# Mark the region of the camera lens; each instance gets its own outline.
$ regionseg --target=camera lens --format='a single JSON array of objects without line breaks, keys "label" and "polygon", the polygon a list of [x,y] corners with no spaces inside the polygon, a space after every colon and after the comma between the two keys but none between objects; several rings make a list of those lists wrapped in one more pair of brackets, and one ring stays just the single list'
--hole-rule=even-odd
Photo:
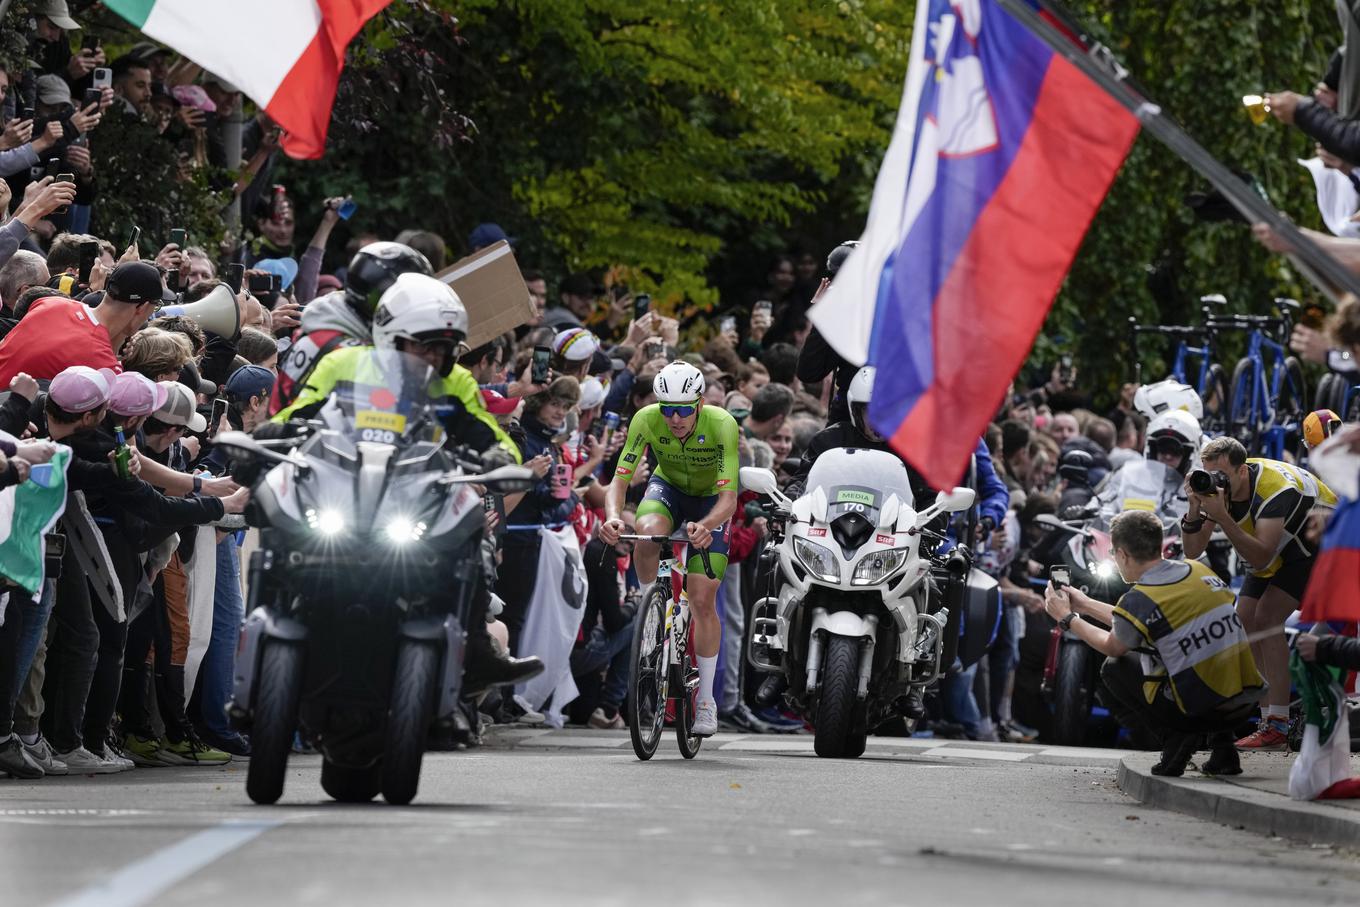
[{"label": "camera lens", "polygon": [[1188,481],[1191,488],[1194,492],[1201,494],[1213,493],[1214,483],[1212,478],[1207,471],[1198,469],[1192,471],[1188,477]]}]

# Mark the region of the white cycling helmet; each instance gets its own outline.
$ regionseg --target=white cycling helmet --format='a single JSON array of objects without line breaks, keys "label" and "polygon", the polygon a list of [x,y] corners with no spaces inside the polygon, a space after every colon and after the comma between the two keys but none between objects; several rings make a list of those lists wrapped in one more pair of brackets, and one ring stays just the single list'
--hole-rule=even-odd
[{"label": "white cycling helmet", "polygon": [[882,436],[872,429],[867,419],[867,407],[872,397],[873,388],[876,378],[876,367],[866,366],[858,370],[847,388],[846,397],[852,425],[861,434],[874,441],[882,440]]},{"label": "white cycling helmet", "polygon": [[1148,459],[1156,459],[1159,448],[1165,450],[1171,444],[1175,445],[1180,455],[1180,472],[1185,475],[1191,461],[1199,449],[1202,435],[1201,427],[1198,420],[1188,412],[1183,410],[1170,410],[1157,415],[1149,422],[1146,439],[1145,454]]},{"label": "white cycling helmet", "polygon": [[1190,386],[1170,378],[1162,381],[1141,386],[1136,392],[1133,401],[1135,410],[1150,420],[1163,413],[1178,410],[1187,412],[1197,420],[1203,419],[1203,405],[1199,394]]},{"label": "white cycling helmet", "polygon": [[457,349],[466,338],[469,324],[466,310],[454,289],[437,279],[420,273],[404,273],[383,294],[374,313],[372,331],[375,346],[380,349],[396,349],[399,338],[422,343],[447,342],[449,350],[439,371],[441,375],[447,377],[457,360]]},{"label": "white cycling helmet", "polygon": [[664,367],[654,378],[653,387],[658,402],[668,404],[689,404],[697,402],[704,395],[706,384],[702,372],[688,362],[677,360]]}]

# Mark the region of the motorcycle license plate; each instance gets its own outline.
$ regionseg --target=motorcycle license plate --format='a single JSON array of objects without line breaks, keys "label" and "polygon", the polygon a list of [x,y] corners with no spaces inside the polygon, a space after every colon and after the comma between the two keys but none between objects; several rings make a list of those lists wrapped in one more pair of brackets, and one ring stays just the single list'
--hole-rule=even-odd
[{"label": "motorcycle license plate", "polygon": [[406,417],[400,414],[374,410],[362,410],[355,413],[355,427],[359,429],[373,429],[393,432],[399,435],[405,431],[406,423]]}]

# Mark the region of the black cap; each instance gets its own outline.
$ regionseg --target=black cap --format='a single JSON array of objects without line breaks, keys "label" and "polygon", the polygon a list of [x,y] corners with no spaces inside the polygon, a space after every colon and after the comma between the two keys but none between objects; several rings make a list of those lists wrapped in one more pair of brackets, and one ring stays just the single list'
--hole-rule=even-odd
[{"label": "black cap", "polygon": [[150,263],[139,261],[121,263],[115,267],[106,284],[106,297],[113,300],[133,304],[174,302],[177,298],[175,293],[166,288],[160,270]]}]

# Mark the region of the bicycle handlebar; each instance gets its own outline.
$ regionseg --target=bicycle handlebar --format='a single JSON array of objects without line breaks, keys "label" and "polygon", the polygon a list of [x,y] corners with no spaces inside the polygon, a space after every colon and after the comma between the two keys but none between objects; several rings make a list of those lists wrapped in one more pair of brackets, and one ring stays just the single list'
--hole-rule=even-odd
[{"label": "bicycle handlebar", "polygon": [[[621,534],[618,539],[630,541],[644,541],[660,545],[678,541],[689,543],[688,537],[682,534],[673,536],[657,535]],[[708,579],[716,580],[717,576],[711,565],[710,552],[706,549],[697,549],[704,572]]]}]

